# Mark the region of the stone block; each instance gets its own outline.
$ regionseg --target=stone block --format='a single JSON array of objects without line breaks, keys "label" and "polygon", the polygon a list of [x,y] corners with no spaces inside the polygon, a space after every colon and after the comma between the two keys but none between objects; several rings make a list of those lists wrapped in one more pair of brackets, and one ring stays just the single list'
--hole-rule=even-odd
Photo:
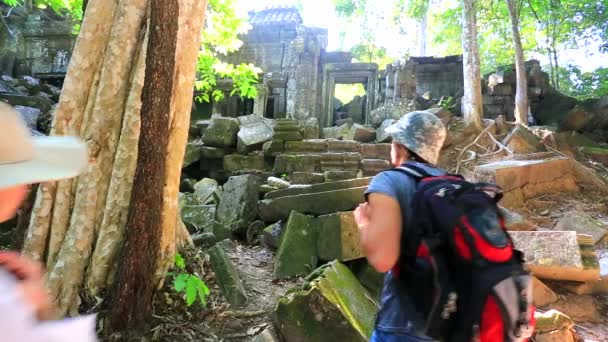
[{"label": "stone block", "polygon": [[302,135],[299,131],[287,132],[283,131],[279,131],[279,132],[275,131],[273,138],[273,140],[295,141],[300,141],[304,139]]},{"label": "stone block", "polygon": [[504,96],[509,96],[514,94],[515,93],[512,85],[510,84],[502,84],[491,87],[490,88],[490,93],[491,95]]},{"label": "stone block", "polygon": [[259,210],[261,219],[267,222],[274,222],[287,218],[292,210],[299,212],[315,215],[324,215],[342,211],[347,211],[354,210],[358,205],[364,201],[363,195],[368,186],[362,187],[350,188],[338,190],[281,197],[273,199],[266,199],[259,202]]},{"label": "stone block", "polygon": [[265,225],[264,222],[260,221],[255,221],[251,223],[247,229],[246,234],[246,240],[248,244],[252,245],[258,242],[259,238],[262,234],[264,229],[265,229]]},{"label": "stone block", "polygon": [[351,140],[342,140],[328,139],[327,142],[327,151],[332,153],[337,152],[359,152],[360,145],[358,142]]},{"label": "stone block", "polygon": [[355,261],[351,263],[351,268],[358,279],[363,286],[368,290],[372,297],[376,302],[379,302],[384,282],[384,274],[377,272],[373,267],[369,265],[366,259],[360,259],[362,260]]},{"label": "stone block", "polygon": [[326,171],[322,174],[324,175],[325,182],[329,182],[345,180],[353,179],[357,178],[358,175],[358,171]]},{"label": "stone block", "polygon": [[374,176],[379,173],[383,171],[391,168],[390,162],[386,160],[380,159],[365,159],[361,161],[361,166],[364,177]]},{"label": "stone block", "polygon": [[536,277],[532,277],[533,281],[533,296],[534,302],[533,302],[536,307],[544,307],[557,301],[558,297],[556,293],[552,290],[545,284]]},{"label": "stone block", "polygon": [[545,333],[539,333],[535,335],[534,341],[537,342],[574,342],[578,341],[573,331],[569,329],[563,329],[561,330],[557,330]]},{"label": "stone block", "polygon": [[30,96],[11,94],[0,94],[0,100],[3,100],[12,106],[21,106],[26,107],[35,108],[39,109],[42,113],[46,113],[50,111],[53,106],[53,102],[49,99],[43,96]]},{"label": "stone block", "polygon": [[348,261],[363,258],[364,254],[360,242],[360,238],[359,229],[355,221],[353,212],[342,212],[329,215],[321,216],[318,219],[317,224],[320,230],[318,241],[318,253],[319,259],[326,261],[338,260],[341,261]]},{"label": "stone block", "polygon": [[255,114],[251,114],[249,115],[245,115],[237,117],[240,126],[245,126],[260,123],[258,122],[262,122],[266,119],[263,117]]},{"label": "stone block", "polygon": [[278,190],[267,194],[264,198],[267,199],[273,199],[281,197],[315,193],[332,191],[358,187],[366,187],[370,182],[372,178],[370,177],[340,181],[330,182],[319,184],[299,186],[293,186],[288,189]]},{"label": "stone block", "polygon": [[361,144],[359,149],[362,159],[381,159],[385,160],[390,161],[391,156],[391,144]]},{"label": "stone block", "polygon": [[280,178],[274,177],[269,177],[267,180],[268,185],[269,185],[277,189],[285,189],[290,187],[291,185],[289,182]]},{"label": "stone block", "polygon": [[183,167],[187,167],[197,162],[201,159],[202,153],[203,144],[201,140],[195,140],[187,143],[183,163]]},{"label": "stone block", "polygon": [[190,233],[200,232],[207,231],[215,218],[216,212],[216,205],[186,205],[181,208],[181,216],[184,223],[188,229]]},{"label": "stone block", "polygon": [[219,186],[217,181],[209,178],[205,178],[198,182],[194,186],[194,196],[196,197],[198,204],[206,205],[207,204],[218,204],[222,194]]},{"label": "stone block", "polygon": [[347,124],[341,125],[343,126],[329,127],[323,128],[323,137],[326,139],[349,140],[352,140],[351,127]]},{"label": "stone block", "polygon": [[315,269],[318,261],[317,252],[317,245],[318,229],[314,217],[301,214],[295,211],[291,211],[284,231],[282,235],[280,245],[276,254],[273,273],[274,279],[284,279],[303,274],[307,274]]},{"label": "stone block", "polygon": [[579,237],[576,232],[552,231],[522,231],[520,232],[510,232],[516,248],[524,252],[526,263],[535,276],[542,279],[568,280],[575,281],[592,281],[600,278],[598,257],[590,242],[590,238],[583,235]]},{"label": "stone block", "polygon": [[277,157],[275,161],[274,168],[274,172],[277,176],[285,173],[300,172],[314,172],[320,170],[320,155],[316,154],[282,154]]},{"label": "stone block", "polygon": [[576,322],[587,322],[600,323],[603,319],[598,307],[598,300],[592,296],[588,296],[568,295],[563,297],[557,302],[552,304],[551,308],[562,312]]},{"label": "stone block", "polygon": [[295,184],[316,184],[325,182],[325,178],[323,173],[298,172],[293,172],[290,177],[291,182]]},{"label": "stone block", "polygon": [[228,256],[225,250],[220,245],[216,245],[208,250],[208,253],[211,266],[215,274],[215,278],[222,294],[231,306],[237,307],[243,306],[247,301],[246,293],[242,282],[235,266]]},{"label": "stone block", "polygon": [[529,129],[522,125],[517,125],[503,141],[503,145],[507,146],[511,151],[517,154],[528,154],[546,151],[544,147],[541,142],[541,139],[537,136]]},{"label": "stone block", "polygon": [[273,327],[267,327],[267,328],[263,330],[260,334],[254,337],[251,341],[252,342],[279,342],[281,341],[278,337]]},{"label": "stone block", "polygon": [[261,150],[264,143],[273,139],[274,131],[265,121],[259,121],[259,122],[246,125],[241,127],[237,135],[238,140],[237,147],[237,152],[244,154],[257,150]]},{"label": "stone block", "polygon": [[373,301],[369,301],[369,294],[347,267],[337,261],[319,269],[319,276],[308,285],[304,291],[294,291],[280,299],[273,317],[275,325],[282,336],[288,336],[290,341],[306,341],[333,342],[337,341],[360,342],[368,341],[372,334],[377,308]]},{"label": "stone block", "polygon": [[568,131],[577,131],[581,130],[585,128],[594,120],[595,114],[587,110],[583,107],[577,104],[573,109],[569,111],[561,122],[559,126],[561,130]]},{"label": "stone block", "polygon": [[204,159],[219,159],[219,160],[223,159],[226,154],[232,153],[231,149],[215,147],[203,146],[201,148],[201,158]]},{"label": "stone block", "polygon": [[556,158],[540,160],[514,160],[500,161],[478,166],[475,168],[474,177],[477,181],[483,181],[497,184],[503,188],[504,194],[502,205],[508,208],[519,206],[527,199],[551,192],[577,192],[578,188],[571,161],[567,158]]},{"label": "stone block", "polygon": [[328,147],[327,140],[321,139],[308,139],[310,140],[294,141],[289,141],[285,142],[285,153],[324,153],[328,151]]},{"label": "stone block", "polygon": [[386,143],[391,142],[392,138],[390,134],[386,132],[386,129],[396,123],[397,121],[393,119],[387,119],[383,121],[382,122],[377,130],[377,142],[382,143]]},{"label": "stone block", "polygon": [[265,247],[272,250],[276,250],[280,245],[281,238],[284,230],[284,226],[280,221],[264,228],[262,235],[262,241]]},{"label": "stone block", "polygon": [[608,294],[608,276],[603,276],[600,280],[584,282],[569,282],[561,284],[561,286],[569,291],[578,295],[604,295]]},{"label": "stone block", "polygon": [[302,133],[304,139],[319,139],[320,137],[320,127],[317,118],[309,118],[305,120],[300,122],[300,129]]},{"label": "stone block", "polygon": [[251,175],[244,175],[230,177],[224,186],[224,190],[217,212],[217,217],[219,222],[229,227],[234,232],[240,234],[244,234],[250,223],[254,221],[258,213],[258,208],[257,203],[259,195],[259,188],[262,182],[258,177]]},{"label": "stone block", "polygon": [[505,220],[505,226],[508,231],[536,231],[536,227],[522,216],[514,212],[502,207],[499,207],[499,211],[503,216]]},{"label": "stone block", "polygon": [[543,313],[539,312],[535,312],[536,327],[535,331],[538,333],[545,333],[565,329],[571,329],[574,325],[572,319],[565,314],[557,310],[553,309]]},{"label": "stone block", "polygon": [[230,172],[234,172],[242,170],[267,170],[267,166],[263,156],[261,155],[249,155],[232,154],[224,156],[223,162],[223,167],[225,171]]},{"label": "stone block", "polygon": [[351,129],[351,131],[350,135],[351,135],[353,140],[361,142],[373,142],[376,138],[376,130],[372,127],[365,126],[358,124],[354,124]]},{"label": "stone block", "polygon": [[237,135],[239,131],[239,123],[236,118],[220,117],[213,117],[209,126],[204,132],[202,140],[206,146],[219,147],[232,147],[237,145]]},{"label": "stone block", "polygon": [[21,116],[27,125],[31,129],[37,129],[38,118],[42,115],[42,111],[38,108],[35,108],[17,105],[13,107],[17,112],[21,114]]},{"label": "stone block", "polygon": [[585,234],[591,236],[593,239],[593,244],[596,244],[604,238],[608,233],[608,226],[597,220],[587,213],[579,211],[571,211],[564,214],[562,219],[557,223],[553,230],[558,231],[575,231],[580,234]]},{"label": "stone block", "polygon": [[265,156],[270,157],[275,157],[285,152],[285,142],[282,140],[273,140],[268,142],[264,143],[263,148],[263,152]]}]

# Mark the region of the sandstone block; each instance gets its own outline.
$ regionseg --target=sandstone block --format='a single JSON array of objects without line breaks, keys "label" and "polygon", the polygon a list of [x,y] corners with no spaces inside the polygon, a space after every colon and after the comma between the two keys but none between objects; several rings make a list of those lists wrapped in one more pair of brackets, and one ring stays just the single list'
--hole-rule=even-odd
[{"label": "sandstone block", "polygon": [[359,149],[362,159],[381,159],[390,161],[391,148],[391,144],[361,144]]},{"label": "sandstone block", "polygon": [[360,243],[359,229],[355,221],[353,212],[342,212],[334,214],[319,216],[317,224],[320,229],[318,241],[318,255],[321,260],[329,261],[333,260],[348,261],[365,257]]},{"label": "sandstone block", "polygon": [[237,136],[239,129],[239,123],[236,118],[220,117],[213,117],[209,126],[204,132],[202,140],[206,146],[219,147],[227,147],[236,146],[237,142]]},{"label": "sandstone block", "polygon": [[287,141],[285,144],[285,152],[294,154],[301,153],[324,153],[328,151],[327,140],[323,139],[308,139],[310,140],[294,141]]},{"label": "sandstone block", "polygon": [[207,231],[211,225],[215,218],[216,212],[216,205],[186,205],[181,208],[181,216],[184,223],[188,229],[191,233]]},{"label": "sandstone block", "polygon": [[359,149],[360,145],[358,142],[351,140],[341,140],[329,139],[328,141],[327,139],[328,152],[359,152]]},{"label": "sandstone block", "polygon": [[560,129],[567,131],[578,131],[584,129],[587,125],[591,123],[594,118],[595,114],[587,110],[581,106],[577,105],[572,109],[560,123]]},{"label": "sandstone block", "polygon": [[371,142],[375,140],[376,138],[376,131],[374,128],[365,126],[358,124],[354,124],[351,129],[351,135],[353,140],[361,142]]},{"label": "sandstone block", "polygon": [[273,275],[275,279],[280,279],[289,278],[301,274],[306,274],[315,269],[318,261],[317,254],[317,245],[318,229],[315,223],[315,218],[292,211],[289,216],[285,230],[282,236],[279,248],[276,254]]},{"label": "sandstone block", "polygon": [[292,183],[297,184],[316,184],[325,182],[325,178],[323,173],[300,172],[293,172],[290,177]]},{"label": "sandstone block", "polygon": [[544,307],[557,301],[558,297],[556,293],[536,277],[532,277],[533,281],[533,291],[534,305],[537,307]]},{"label": "sandstone block", "polygon": [[258,212],[258,208],[257,204],[259,193],[259,188],[262,182],[258,177],[251,175],[231,176],[224,186],[224,191],[217,212],[217,218],[223,224],[229,227],[233,232],[244,234],[250,223],[254,221]]},{"label": "sandstone block", "polygon": [[580,234],[590,235],[593,239],[593,243],[596,244],[604,238],[608,233],[608,227],[601,222],[593,218],[590,214],[579,211],[571,211],[564,214],[563,218],[557,223],[553,230],[560,231],[575,231]]},{"label": "sandstone block", "polygon": [[281,197],[324,192],[339,190],[358,187],[366,187],[372,179],[370,176],[366,178],[361,178],[349,180],[330,182],[305,186],[291,187],[288,189],[278,190],[267,194],[264,198],[267,199],[273,199]]},{"label": "sandstone block", "polygon": [[247,301],[246,293],[242,282],[235,266],[230,259],[223,248],[219,245],[216,245],[208,250],[209,259],[221,292],[226,299],[232,306],[237,307],[244,305]]},{"label": "sandstone block", "polygon": [[265,156],[275,157],[284,152],[285,150],[285,142],[282,140],[273,140],[265,143],[264,144],[262,148]]},{"label": "sandstone block", "polygon": [[194,140],[187,143],[183,163],[183,167],[189,166],[199,161],[201,157],[203,145],[202,141],[198,140]]},{"label": "sandstone block", "polygon": [[535,135],[531,130],[521,125],[517,125],[504,140],[503,143],[506,146],[513,152],[517,154],[529,154],[538,152],[545,151],[545,149],[541,142],[540,138]]},{"label": "sandstone block", "polygon": [[361,167],[363,172],[363,176],[367,177],[370,176],[374,176],[379,173],[390,168],[391,166],[389,161],[381,159],[365,159],[361,161]]},{"label": "sandstone block", "polygon": [[566,192],[576,192],[578,188],[571,161],[567,158],[558,158],[539,160],[511,160],[495,162],[475,167],[474,178],[478,181],[484,181],[497,184],[503,188],[504,194],[502,205],[508,208],[522,204],[523,200],[541,195],[547,193],[559,191]]},{"label": "sandstone block", "polygon": [[263,156],[261,155],[249,155],[232,154],[224,156],[223,162],[223,167],[225,171],[230,172],[234,172],[242,170],[266,170],[267,166]]},{"label": "sandstone block", "polygon": [[444,125],[447,126],[453,116],[454,116],[452,112],[445,108],[441,107],[436,107],[434,108],[430,108],[426,110],[441,119]]},{"label": "sandstone block", "polygon": [[266,199],[259,202],[260,218],[266,222],[274,222],[287,218],[292,210],[294,211],[316,215],[324,215],[342,211],[349,211],[355,209],[358,205],[364,201],[363,195],[367,187],[352,188],[323,192],[281,197],[273,199]]},{"label": "sandstone block", "polygon": [[390,134],[386,132],[386,129],[396,123],[397,121],[393,119],[388,119],[383,121],[377,130],[377,141],[380,143],[387,143],[391,141],[392,139]]},{"label": "sandstone block", "polygon": [[264,143],[273,139],[274,131],[265,121],[260,121],[258,122],[249,124],[241,127],[237,135],[238,140],[237,147],[237,152],[244,154],[257,150],[261,150]]},{"label": "sandstone block", "polygon": [[298,341],[307,341],[330,342],[340,341],[359,342],[369,341],[373,329],[376,307],[374,303],[369,300],[369,294],[347,267],[338,262],[334,262],[316,271],[320,273],[318,277],[309,284],[307,291],[295,291],[280,299],[275,313],[273,317],[276,326],[282,336],[289,336],[289,340]]},{"label": "sandstone block", "polygon": [[229,149],[216,147],[202,146],[201,149],[201,155],[202,159],[223,159],[223,157],[227,154],[232,152],[233,150]]},{"label": "sandstone block", "polygon": [[274,174],[279,175],[284,173],[301,172],[314,172],[320,170],[320,155],[316,154],[282,154],[277,157],[275,161],[274,168]]},{"label": "sandstone block", "polygon": [[543,279],[582,281],[591,281],[600,279],[598,259],[588,236],[577,236],[576,232],[544,231],[523,231],[519,232],[510,232],[516,248],[524,252],[527,265],[536,277]]},{"label": "sandstone block", "polygon": [[196,195],[197,203],[202,205],[211,204],[219,204],[220,199],[222,194],[218,183],[215,179],[206,178],[194,184],[194,197]]},{"label": "sandstone block", "polygon": [[356,171],[326,171],[322,174],[324,175],[325,182],[331,182],[336,181],[353,179],[357,178],[358,172]]}]

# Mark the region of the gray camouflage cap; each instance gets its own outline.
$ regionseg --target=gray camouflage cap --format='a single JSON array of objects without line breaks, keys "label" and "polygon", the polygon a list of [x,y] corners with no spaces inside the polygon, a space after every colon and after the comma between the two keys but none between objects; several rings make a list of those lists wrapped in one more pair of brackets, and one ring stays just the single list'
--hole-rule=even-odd
[{"label": "gray camouflage cap", "polygon": [[415,153],[430,164],[437,164],[440,152],[443,146],[447,133],[446,129],[442,121],[432,113],[424,111],[415,111],[407,114],[394,124],[386,129],[385,131],[391,135],[394,143],[398,143],[404,146],[409,150]]}]

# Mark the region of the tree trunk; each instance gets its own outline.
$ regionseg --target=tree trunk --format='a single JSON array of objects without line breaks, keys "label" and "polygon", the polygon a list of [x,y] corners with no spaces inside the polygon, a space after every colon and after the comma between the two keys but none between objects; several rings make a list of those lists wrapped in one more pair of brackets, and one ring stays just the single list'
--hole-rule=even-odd
[{"label": "tree trunk", "polygon": [[[148,0],[90,0],[72,58],[52,128],[52,134],[79,136],[87,141],[91,161],[86,172],[74,180],[43,184],[39,189],[24,247],[24,254],[47,263],[47,290],[55,300],[61,315],[76,314],[83,294],[87,297],[98,296],[113,282],[118,257],[121,253],[131,198],[132,184],[137,163],[140,128],[140,113],[146,63],[147,39],[147,14]],[[179,31],[173,72],[174,88],[164,89],[157,97],[170,98],[170,116],[167,122],[169,151],[164,156],[165,178],[153,186],[162,188],[162,209],[159,214],[162,225],[159,255],[160,260],[151,271],[156,282],[163,275],[175,249],[177,194],[175,183],[179,183],[179,174],[183,157],[186,141],[183,131],[187,131],[192,96],[197,54],[191,50],[198,51],[206,1],[202,0],[179,0]]]},{"label": "tree trunk", "polygon": [[163,187],[159,185],[165,181],[166,165],[165,158],[168,148],[170,125],[171,97],[161,95],[167,89],[173,89],[175,57],[177,41],[179,7],[178,0],[151,0],[150,21],[150,36],[147,49],[146,74],[142,97],[141,124],[138,158],[127,223],[126,241],[118,274],[117,283],[114,291],[110,323],[115,330],[123,330],[127,327],[140,326],[151,311],[153,294],[156,285],[153,281],[158,262],[162,229]]},{"label": "tree trunk", "polygon": [[424,14],[418,23],[418,29],[419,51],[419,55],[422,56],[426,56],[427,54],[427,35],[428,17],[428,13],[424,13]]},{"label": "tree trunk", "polygon": [[476,0],[462,0],[463,8],[463,30],[462,34],[463,56],[464,88],[464,94],[462,104],[462,111],[466,123],[474,125],[477,129],[481,130],[482,126],[483,106],[483,102],[481,85],[480,64],[479,49],[477,35],[476,12]]},{"label": "tree trunk", "polygon": [[516,61],[516,82],[515,115],[516,124],[517,123],[528,126],[528,107],[527,84],[527,76],[524,55],[519,28],[519,20],[515,0],[506,0],[510,14]]}]

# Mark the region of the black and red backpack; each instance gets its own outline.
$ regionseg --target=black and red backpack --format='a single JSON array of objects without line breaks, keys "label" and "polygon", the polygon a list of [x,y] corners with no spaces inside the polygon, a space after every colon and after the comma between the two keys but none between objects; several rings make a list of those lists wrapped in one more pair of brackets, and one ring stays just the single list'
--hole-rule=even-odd
[{"label": "black and red backpack", "polygon": [[534,331],[534,308],[532,304],[532,283],[530,274],[524,268],[523,254],[514,248],[512,240],[506,230],[504,219],[497,204],[502,197],[502,190],[494,184],[468,182],[460,175],[431,176],[423,169],[412,163],[407,163],[393,170],[404,173],[416,179],[417,189],[411,204],[412,219],[404,225],[400,258],[393,272],[410,297],[424,322],[423,331],[430,337],[441,341],[466,342],[526,341]]}]

